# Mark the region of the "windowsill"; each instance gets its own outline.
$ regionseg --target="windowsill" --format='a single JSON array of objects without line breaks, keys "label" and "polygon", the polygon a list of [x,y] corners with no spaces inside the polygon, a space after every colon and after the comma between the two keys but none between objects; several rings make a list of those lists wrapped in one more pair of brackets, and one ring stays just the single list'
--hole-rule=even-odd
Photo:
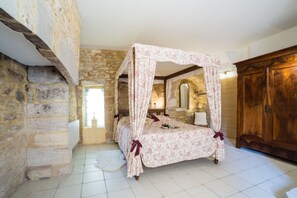
[{"label": "windowsill", "polygon": [[104,126],[98,126],[96,127],[84,127],[82,128],[89,129],[93,128],[98,129],[102,129],[106,127]]},{"label": "windowsill", "polygon": [[186,108],[176,108],[176,111],[180,112],[189,110]]}]

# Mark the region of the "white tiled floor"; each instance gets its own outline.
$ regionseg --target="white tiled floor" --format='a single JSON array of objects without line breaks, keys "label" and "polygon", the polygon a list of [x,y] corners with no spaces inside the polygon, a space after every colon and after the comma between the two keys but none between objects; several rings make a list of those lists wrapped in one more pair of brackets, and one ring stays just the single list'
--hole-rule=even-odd
[{"label": "white tiled floor", "polygon": [[293,164],[258,153],[244,149],[237,149],[231,144],[226,144],[226,160],[215,165],[212,159],[199,159],[165,166],[152,169],[146,167],[139,181],[125,177],[125,166],[120,170],[113,172],[105,172],[96,167],[96,155],[99,150],[117,149],[116,144],[101,144],[103,145],[81,146],[76,149],[73,156],[74,160],[74,168],[72,174],[50,179],[37,181],[26,181],[11,198],[77,198],[85,197],[92,198],[155,198],[161,197],[170,198],[182,198],[199,197],[214,198],[221,197],[244,198],[250,197],[254,198],[285,197],[285,192],[297,186],[297,165]]}]

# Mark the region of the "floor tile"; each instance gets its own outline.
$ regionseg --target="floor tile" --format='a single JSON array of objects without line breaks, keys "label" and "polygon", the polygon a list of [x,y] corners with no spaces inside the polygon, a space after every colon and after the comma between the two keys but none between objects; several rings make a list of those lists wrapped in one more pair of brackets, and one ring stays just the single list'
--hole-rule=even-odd
[{"label": "floor tile", "polygon": [[122,171],[120,170],[116,171],[110,172],[105,171],[103,172],[104,176],[104,177],[106,180],[115,178],[124,177],[124,175]]},{"label": "floor tile", "polygon": [[181,188],[185,190],[191,188],[196,187],[194,186],[199,186],[200,184],[200,183],[188,175],[180,175],[176,176],[173,176],[172,178]]},{"label": "floor tile", "polygon": [[254,185],[249,182],[235,175],[232,175],[219,179],[228,184],[239,191],[240,191],[244,190],[253,186]]},{"label": "floor tile", "polygon": [[101,170],[102,169],[98,168],[95,164],[91,164],[90,165],[86,165],[84,166],[84,170],[85,174],[87,172],[93,172]]},{"label": "floor tile", "polygon": [[215,181],[210,183],[208,183],[204,185],[210,189],[210,190],[214,192],[218,195],[222,197],[227,197],[232,195],[238,192],[238,190],[237,190],[231,186],[227,184],[222,181],[218,180]]},{"label": "floor tile", "polygon": [[120,190],[128,188],[130,188],[130,185],[128,183],[126,178],[122,177],[120,178],[115,178],[107,180],[106,179],[106,184],[107,190],[108,192],[113,191]]},{"label": "floor tile", "polygon": [[83,177],[83,183],[85,183],[97,181],[104,180],[103,172],[100,170],[101,171],[89,172],[85,173]]},{"label": "floor tile", "polygon": [[167,198],[191,198],[191,196],[184,191],[180,192],[166,196],[164,197]]},{"label": "floor tile", "polygon": [[190,176],[201,184],[203,184],[211,182],[215,180],[216,180],[216,178],[208,173],[202,170],[198,170],[198,171],[190,173],[189,174]]},{"label": "floor tile", "polygon": [[79,174],[84,172],[84,166],[74,166],[74,167],[71,174]]},{"label": "floor tile", "polygon": [[174,181],[170,179],[171,180],[165,180],[158,182],[153,183],[155,187],[159,190],[159,193],[160,191],[162,195],[167,195],[175,193],[182,191],[183,191],[183,189],[177,185]]},{"label": "floor tile", "polygon": [[89,158],[85,160],[85,165],[96,164],[97,162],[96,158]]},{"label": "floor tile", "polygon": [[136,198],[157,198],[162,197],[162,195],[153,184],[144,184],[146,185],[142,185],[134,186],[132,187],[132,191],[133,191]]},{"label": "floor tile", "polygon": [[94,182],[83,184],[82,189],[82,197],[85,197],[92,196],[104,193],[106,193],[106,189],[105,182],[103,181],[98,181]]},{"label": "floor tile", "polygon": [[73,186],[61,187],[63,188],[58,188],[54,198],[80,198],[81,196],[81,185],[71,185]]},{"label": "floor tile", "polygon": [[59,186],[61,187],[73,185],[77,184],[81,184],[82,183],[83,175],[84,174],[74,174],[70,175],[66,175],[62,178],[60,183]]},{"label": "floor tile", "polygon": [[117,191],[109,192],[108,194],[108,198],[135,198],[135,197],[131,189],[132,188],[130,188],[126,189]]},{"label": "floor tile", "polygon": [[105,193],[103,194],[99,194],[94,196],[84,197],[85,198],[108,198],[107,194]]},{"label": "floor tile", "polygon": [[248,189],[247,189],[243,191],[242,192],[250,197],[255,198],[275,198],[275,196],[274,195],[267,192],[256,186],[253,187]]},{"label": "floor tile", "polygon": [[42,198],[40,197],[45,198],[54,198],[56,191],[56,189],[50,189],[52,190],[47,190],[43,191],[33,192],[28,195],[27,198]]},{"label": "floor tile", "polygon": [[207,168],[203,170],[205,171],[209,174],[216,178],[219,178],[224,177],[230,175],[230,173],[226,171],[218,166],[219,167],[211,168]]},{"label": "floor tile", "polygon": [[251,198],[245,194],[241,192],[240,192],[238,193],[237,193],[228,197],[229,198]]},{"label": "floor tile", "polygon": [[83,166],[85,163],[85,159],[74,159],[74,166]]},{"label": "floor tile", "polygon": [[199,185],[201,186],[195,187],[186,191],[192,198],[199,198],[203,197],[208,198],[219,198],[219,196],[217,195],[205,186],[203,185]]},{"label": "floor tile", "polygon": [[258,187],[269,193],[279,197],[286,197],[286,192],[290,190],[282,187],[270,181],[268,181],[263,183],[262,183],[258,185]]}]

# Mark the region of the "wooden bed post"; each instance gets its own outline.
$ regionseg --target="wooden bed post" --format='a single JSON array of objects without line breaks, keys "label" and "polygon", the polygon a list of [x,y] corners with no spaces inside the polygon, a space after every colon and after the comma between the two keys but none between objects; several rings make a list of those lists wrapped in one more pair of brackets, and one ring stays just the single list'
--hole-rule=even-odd
[{"label": "wooden bed post", "polygon": [[135,176],[135,180],[137,180],[138,181],[140,176]]},{"label": "wooden bed post", "polygon": [[167,99],[166,94],[167,84],[167,80],[165,77],[164,82],[164,115],[166,115],[166,101]]}]

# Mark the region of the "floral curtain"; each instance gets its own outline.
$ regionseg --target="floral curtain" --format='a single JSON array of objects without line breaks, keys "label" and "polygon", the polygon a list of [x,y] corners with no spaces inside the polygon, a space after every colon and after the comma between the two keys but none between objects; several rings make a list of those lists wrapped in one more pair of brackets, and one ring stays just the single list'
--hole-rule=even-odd
[{"label": "floral curtain", "polygon": [[135,176],[139,176],[143,172],[141,158],[141,149],[140,151],[141,144],[138,140],[139,135],[141,135],[143,130],[146,118],[150,100],[151,96],[154,79],[156,64],[156,60],[146,59],[135,59],[135,65],[130,65],[129,70],[128,76],[129,98],[129,114],[131,125],[132,131],[132,136],[133,142],[130,147],[128,154],[127,171],[127,176],[130,177]]},{"label": "floral curtain", "polygon": [[204,67],[204,73],[205,83],[208,101],[209,109],[210,109],[211,127],[214,131],[219,132],[221,127],[221,87],[219,75],[219,68],[214,66],[207,66],[209,67]]},{"label": "floral curtain", "polygon": [[118,142],[118,137],[115,135],[118,133],[116,133],[118,121],[118,113],[119,115],[118,108],[118,80],[120,75],[123,74],[124,70],[128,67],[128,69],[130,64],[131,66],[133,59],[133,54],[132,50],[133,49],[129,50],[123,62],[119,68],[115,76],[115,84],[114,101],[114,120],[113,133],[113,137],[114,141]]}]

